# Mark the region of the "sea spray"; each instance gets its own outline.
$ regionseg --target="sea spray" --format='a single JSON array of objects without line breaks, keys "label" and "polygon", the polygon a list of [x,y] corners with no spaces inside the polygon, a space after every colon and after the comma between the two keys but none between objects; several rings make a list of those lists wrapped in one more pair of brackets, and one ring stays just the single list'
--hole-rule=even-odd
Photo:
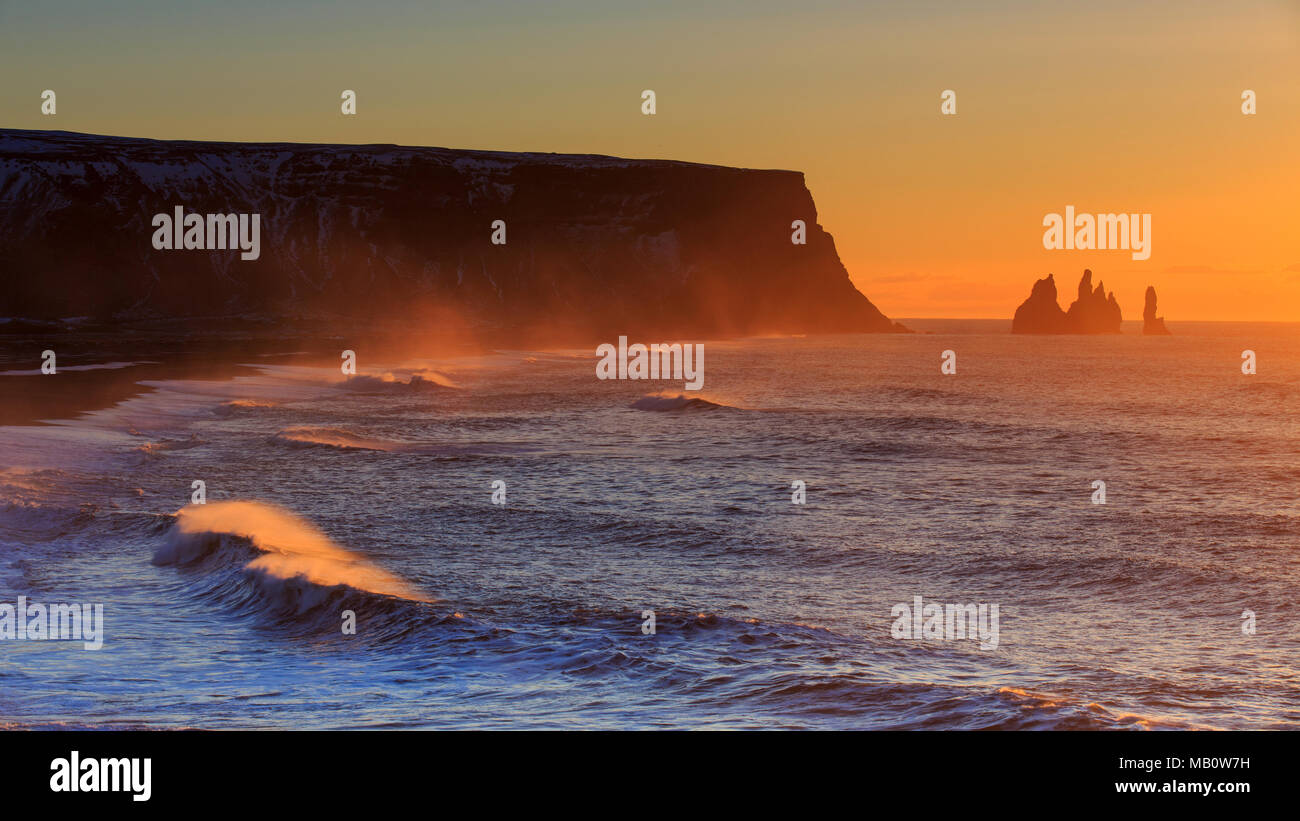
[{"label": "sea spray", "polygon": [[326,535],[308,522],[287,511],[267,503],[247,501],[229,501],[187,506],[178,511],[176,522],[165,543],[155,554],[153,563],[187,565],[230,547],[233,538],[252,551],[253,558],[242,566],[245,571],[270,583],[300,580],[321,588],[344,585],[358,590],[420,601],[430,601],[402,580],[332,542]]}]

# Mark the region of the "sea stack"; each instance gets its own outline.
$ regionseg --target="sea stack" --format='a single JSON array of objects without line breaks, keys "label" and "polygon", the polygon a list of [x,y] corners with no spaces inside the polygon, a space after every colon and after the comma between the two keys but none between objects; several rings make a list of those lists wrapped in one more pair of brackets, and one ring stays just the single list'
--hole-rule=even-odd
[{"label": "sea stack", "polygon": [[1012,333],[1023,334],[1058,334],[1065,333],[1066,315],[1059,306],[1057,300],[1057,290],[1052,273],[1045,278],[1036,281],[1032,288],[1029,298],[1016,310],[1013,320]]},{"label": "sea stack", "polygon": [[1107,294],[1104,289],[1104,284],[1099,282],[1095,290],[1091,286],[1092,271],[1086,269],[1078,287],[1078,297],[1067,312],[1067,332],[1081,334],[1095,334],[1120,333],[1122,320],[1121,312],[1113,293]]},{"label": "sea stack", "polygon": [[1013,319],[1012,333],[1025,334],[1098,334],[1121,333],[1122,314],[1113,292],[1107,293],[1102,282],[1093,288],[1091,270],[1085,270],[1079,284],[1077,298],[1067,311],[1062,311],[1057,303],[1056,287],[1052,275],[1035,283],[1028,298],[1017,310]]},{"label": "sea stack", "polygon": [[1166,327],[1162,317],[1157,316],[1157,295],[1153,286],[1148,286],[1145,293],[1145,302],[1143,316],[1144,321],[1143,330],[1143,335],[1170,335],[1170,331]]}]

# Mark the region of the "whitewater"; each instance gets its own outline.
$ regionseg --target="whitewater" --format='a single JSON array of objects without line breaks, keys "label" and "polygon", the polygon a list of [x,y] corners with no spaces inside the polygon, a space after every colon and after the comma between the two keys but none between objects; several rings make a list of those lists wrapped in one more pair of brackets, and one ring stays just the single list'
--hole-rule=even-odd
[{"label": "whitewater", "polygon": [[[921,334],[710,341],[707,390],[595,378],[592,350],[526,351],[370,363],[349,380],[335,366],[295,364],[292,357],[253,362],[234,378],[147,380],[137,395],[76,417],[0,427],[0,597],[104,604],[104,647],[89,653],[78,643],[0,641],[0,724],[11,727],[174,728],[708,728],[1025,729],[1294,728],[1300,720],[1296,468],[1300,455],[1300,325],[1180,323],[1173,337],[1012,338],[1001,323],[908,320]],[[890,610],[915,599],[998,604],[1001,637],[991,651],[974,642],[895,638]],[[1258,351],[1259,374],[1240,374],[1240,351]],[[941,351],[957,351],[957,375],[940,374]],[[1107,483],[1106,505],[1091,503],[1097,479]],[[792,503],[793,482],[806,485],[806,503]],[[1256,633],[1242,632],[1243,611],[1254,613]],[[104,366],[128,374],[136,363],[114,360]],[[196,479],[205,487],[204,504],[192,503]],[[492,501],[496,481],[506,488],[504,505]],[[5,360],[15,379],[30,368]]]}]

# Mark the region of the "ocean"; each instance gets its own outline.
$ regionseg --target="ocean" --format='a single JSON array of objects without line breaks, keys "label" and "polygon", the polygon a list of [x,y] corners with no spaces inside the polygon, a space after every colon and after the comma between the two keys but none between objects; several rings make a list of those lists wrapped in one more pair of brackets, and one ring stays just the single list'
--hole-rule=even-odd
[{"label": "ocean", "polygon": [[[42,423],[0,426],[0,602],[102,603],[103,648],[88,651],[77,641],[0,640],[0,726],[95,728],[709,728],[996,729],[1294,728],[1300,725],[1300,517],[1295,473],[1300,462],[1300,324],[1171,323],[1172,337],[1115,336],[1012,337],[1008,321],[902,320],[920,334],[780,337],[708,342],[703,390],[686,393],[679,382],[597,380],[592,348],[374,360],[359,349],[359,376],[347,379],[331,358],[285,350],[228,373],[131,381],[148,364],[103,360],[131,389],[108,406]],[[896,621],[919,597],[926,603],[997,606],[997,642],[899,632]],[[10,397],[85,371],[35,377],[39,355],[5,341],[3,387]],[[1242,374],[1243,350],[1256,352],[1258,373]],[[955,353],[956,374],[940,373],[943,351]],[[200,480],[206,504],[189,505]]]}]

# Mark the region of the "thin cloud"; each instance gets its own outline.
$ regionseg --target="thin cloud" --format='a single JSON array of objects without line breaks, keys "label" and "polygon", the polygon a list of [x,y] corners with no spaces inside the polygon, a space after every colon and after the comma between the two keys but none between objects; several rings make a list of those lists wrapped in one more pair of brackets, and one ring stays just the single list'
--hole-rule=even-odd
[{"label": "thin cloud", "polygon": [[1169,266],[1162,273],[1169,274],[1227,275],[1256,274],[1264,273],[1259,269],[1225,269],[1204,265],[1183,265],[1181,266]]}]

